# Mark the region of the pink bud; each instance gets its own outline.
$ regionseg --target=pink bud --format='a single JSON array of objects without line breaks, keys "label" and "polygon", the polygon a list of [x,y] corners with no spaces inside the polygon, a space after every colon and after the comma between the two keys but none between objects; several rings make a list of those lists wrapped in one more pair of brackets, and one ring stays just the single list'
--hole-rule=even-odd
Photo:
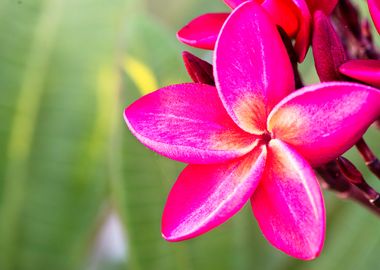
[{"label": "pink bud", "polygon": [[197,83],[202,83],[211,85],[215,85],[213,74],[213,68],[211,64],[186,51],[185,50],[182,54],[184,63],[187,71],[192,80]]},{"label": "pink bud", "polygon": [[334,81],[341,80],[342,77],[338,69],[340,65],[346,61],[346,54],[343,46],[328,17],[321,11],[317,11],[314,16],[314,30],[312,38],[312,48],[315,62],[315,66],[318,74],[321,81]]}]

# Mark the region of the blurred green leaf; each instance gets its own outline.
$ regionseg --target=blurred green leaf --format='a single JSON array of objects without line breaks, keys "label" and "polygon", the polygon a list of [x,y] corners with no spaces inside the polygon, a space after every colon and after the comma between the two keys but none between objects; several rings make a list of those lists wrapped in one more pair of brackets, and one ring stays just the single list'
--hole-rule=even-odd
[{"label": "blurred green leaf", "polygon": [[118,51],[119,36],[126,16],[128,1],[116,0],[106,1],[47,0],[43,1],[0,1],[0,57],[1,61],[0,74],[1,89],[0,96],[1,143],[0,184],[0,269],[82,269],[90,242],[97,224],[101,207],[106,197],[108,186],[107,164],[103,153],[107,150],[106,137],[109,132],[108,115],[104,115],[104,105],[98,90],[98,77],[103,68],[115,64]]}]

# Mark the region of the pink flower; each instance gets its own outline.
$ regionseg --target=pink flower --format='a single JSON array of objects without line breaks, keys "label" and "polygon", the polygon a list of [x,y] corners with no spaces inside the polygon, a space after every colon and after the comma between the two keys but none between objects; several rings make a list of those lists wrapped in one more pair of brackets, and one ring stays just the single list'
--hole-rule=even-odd
[{"label": "pink flower", "polygon": [[[298,55],[299,61],[302,62],[307,53],[310,41],[311,23],[311,15],[317,10],[321,10],[329,15],[337,3],[337,0],[325,0],[321,1],[311,0],[255,0],[254,2],[258,3],[270,14],[273,21],[284,29],[289,36],[295,38],[295,50]],[[177,36],[180,41],[194,47],[213,50],[217,37],[222,26],[229,14],[227,13],[210,13],[199,16],[190,22],[178,32]],[[244,2],[244,0],[223,0],[227,5],[233,9]]]},{"label": "pink flower", "polygon": [[368,127],[380,114],[380,93],[377,89],[354,83],[326,83],[308,87],[294,92],[294,81],[291,64],[276,27],[263,9],[253,2],[246,2],[235,9],[223,27],[217,41],[214,54],[214,72],[216,87],[204,84],[192,83],[168,86],[139,99],[125,110],[125,119],[130,130],[145,145],[154,151],[175,160],[190,163],[179,176],[168,197],[162,217],[162,236],[169,241],[180,241],[200,235],[223,223],[243,207],[250,198],[254,214],[263,233],[270,243],[291,256],[302,259],[313,259],[320,253],[323,244],[325,231],[325,213],[322,195],[311,165],[318,165],[337,157],[348,149],[361,137]]}]

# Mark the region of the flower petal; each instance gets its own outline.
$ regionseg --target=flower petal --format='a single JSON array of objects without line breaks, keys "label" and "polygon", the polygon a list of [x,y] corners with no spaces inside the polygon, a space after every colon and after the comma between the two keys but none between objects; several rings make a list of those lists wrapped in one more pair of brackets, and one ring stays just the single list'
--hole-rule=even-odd
[{"label": "flower petal", "polygon": [[217,37],[222,26],[229,14],[227,13],[209,13],[200,16],[192,20],[177,33],[177,38],[182,42],[188,45],[199,48],[213,50],[214,48]]},{"label": "flower petal", "polygon": [[294,37],[297,32],[299,28],[298,11],[297,7],[294,4],[292,0],[265,0],[261,5],[270,15],[272,19],[275,23],[283,28],[289,37]]},{"label": "flower petal", "polygon": [[369,11],[370,13],[375,26],[379,34],[380,32],[380,2],[377,0],[368,0],[368,5]]},{"label": "flower petal", "polygon": [[325,231],[325,214],[323,198],[319,186],[317,179],[311,167],[304,159],[288,146],[279,140],[273,140],[269,142],[267,161],[267,165],[262,180],[253,195],[251,201],[254,214],[263,233],[270,243],[279,249],[291,256],[301,259],[307,260],[312,259],[318,256],[323,246]]},{"label": "flower petal", "polygon": [[311,12],[312,13],[313,13],[318,10],[324,11],[323,12],[327,15],[329,15],[334,9],[338,2],[338,0],[306,0],[307,3]]},{"label": "flower petal", "polygon": [[170,193],[163,212],[162,229],[162,234],[165,239],[169,241],[178,241],[183,240],[197,236],[208,231],[224,222],[241,209],[251,196],[261,178],[265,166],[266,148],[261,146],[256,148],[250,153],[244,157],[223,164],[207,165],[190,165],[183,171],[174,185]]},{"label": "flower petal", "polygon": [[144,145],[156,152],[173,159],[189,163],[216,163],[241,156],[249,152],[254,146],[255,137],[241,130],[231,119],[226,112],[219,98],[215,87],[206,85],[189,83],[189,84],[174,85],[163,88],[141,98],[131,105],[125,111],[125,119],[130,130]]},{"label": "flower petal", "polygon": [[301,22],[296,36],[294,48],[298,56],[298,62],[302,63],[306,56],[310,44],[311,30],[311,17],[310,12],[306,3],[304,0],[293,0],[293,3],[297,6],[299,14],[299,21]]},{"label": "flower petal", "polygon": [[259,134],[263,133],[266,127],[266,118],[272,107],[285,96],[294,89],[294,77],[291,64],[285,48],[276,27],[263,8],[253,2],[246,2],[233,11],[221,30],[215,49],[214,62],[214,73],[216,85],[223,103],[231,117],[240,127],[248,132]]},{"label": "flower petal", "polygon": [[304,88],[298,91],[293,93],[283,100],[273,109],[268,119],[268,129],[274,136],[291,145],[294,149],[315,166],[324,163],[337,157],[353,146],[356,142],[364,133],[374,120],[380,116],[380,90],[359,84],[344,82],[332,82],[330,83],[323,83]]},{"label": "flower petal", "polygon": [[373,86],[380,88],[380,60],[374,60],[368,59],[366,60],[352,60],[345,63],[339,67],[339,71],[343,74],[349,77]]},{"label": "flower petal", "polygon": [[235,8],[244,2],[248,0],[224,0],[224,1],[227,5],[233,9]]},{"label": "flower petal", "polygon": [[316,70],[321,81],[338,81],[342,80],[342,75],[340,74],[338,69],[340,65],[346,61],[346,54],[342,43],[338,35],[334,29],[331,23],[329,18],[321,11],[317,11],[314,15],[314,23],[312,43],[312,47],[315,63]]}]

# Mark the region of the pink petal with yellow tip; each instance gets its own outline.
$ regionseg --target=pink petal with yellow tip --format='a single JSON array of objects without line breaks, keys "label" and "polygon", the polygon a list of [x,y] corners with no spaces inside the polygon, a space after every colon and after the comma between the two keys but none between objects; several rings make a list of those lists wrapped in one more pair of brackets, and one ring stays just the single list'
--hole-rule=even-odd
[{"label": "pink petal with yellow tip", "polygon": [[303,88],[298,91],[293,93],[280,102],[273,110],[269,116],[268,121],[268,129],[272,134],[273,137],[280,139],[290,145],[302,156],[315,166],[324,163],[337,157],[353,146],[356,142],[365,132],[374,120],[380,116],[380,90],[360,84],[344,82],[332,82],[330,83],[323,83]]},{"label": "pink petal with yellow tip", "polygon": [[260,180],[265,166],[266,152],[266,148],[261,146],[256,148],[249,154],[241,158],[223,164],[207,165],[190,165],[185,168],[174,185],[170,193],[164,209],[162,221],[162,234],[165,239],[169,241],[179,241],[194,237],[208,231],[224,222],[242,208],[252,195]]},{"label": "pink petal with yellow tip", "polygon": [[380,60],[374,60],[369,59],[365,60],[352,60],[347,62],[343,64],[339,67],[339,71],[343,74],[349,77],[373,86],[380,88]]},{"label": "pink petal with yellow tip", "polygon": [[378,0],[368,0],[368,5],[369,11],[375,26],[379,34],[380,32],[380,1]]},{"label": "pink petal with yellow tip", "polygon": [[215,163],[242,156],[253,149],[256,138],[240,129],[231,119],[226,112],[219,98],[215,87],[207,85],[189,83],[169,86],[142,97],[131,105],[125,111],[125,119],[130,130],[142,143],[154,151],[172,159],[189,163]]},{"label": "pink petal with yellow tip", "polygon": [[294,89],[294,76],[289,58],[276,27],[263,8],[254,2],[246,2],[233,11],[227,20],[222,29],[216,44],[214,58],[214,73],[216,85],[223,103],[232,119],[245,131],[256,134],[262,134],[266,128],[266,117],[275,104]]},{"label": "pink petal with yellow tip", "polygon": [[188,45],[199,48],[213,50],[220,30],[223,24],[227,18],[229,14],[227,13],[208,13],[200,16],[192,20],[177,33],[177,38],[182,42]]},{"label": "pink petal with yellow tip", "polygon": [[273,140],[269,143],[266,168],[262,180],[253,195],[251,201],[254,214],[263,233],[270,243],[287,254],[294,257],[305,260],[309,260],[318,256],[323,246],[325,231],[325,212],[323,199],[316,176],[308,163],[290,147],[278,140]]}]

